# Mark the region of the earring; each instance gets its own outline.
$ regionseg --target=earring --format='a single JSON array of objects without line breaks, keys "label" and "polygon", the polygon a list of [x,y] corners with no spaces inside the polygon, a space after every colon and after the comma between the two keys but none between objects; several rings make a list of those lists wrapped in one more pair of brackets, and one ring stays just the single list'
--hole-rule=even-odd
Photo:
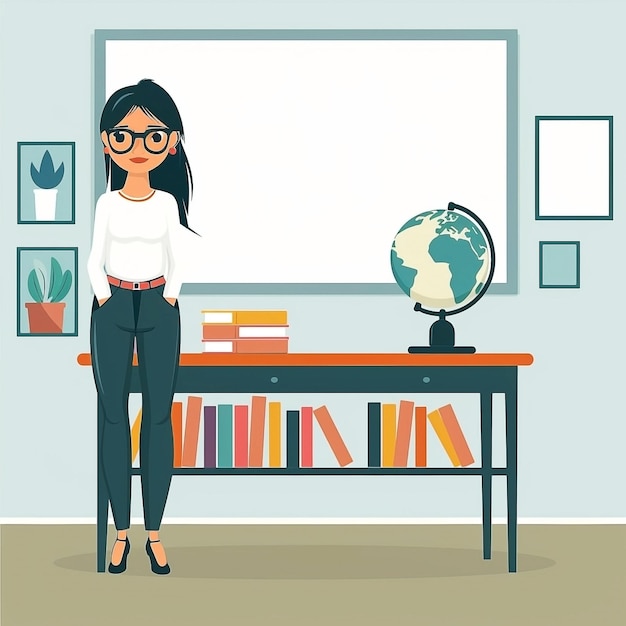
[{"label": "earring", "polygon": [[104,154],[109,154],[109,148],[105,146],[103,149]]},{"label": "earring", "polygon": [[173,155],[176,154],[176,150],[177,151],[175,147],[173,147],[169,149],[169,154]]}]

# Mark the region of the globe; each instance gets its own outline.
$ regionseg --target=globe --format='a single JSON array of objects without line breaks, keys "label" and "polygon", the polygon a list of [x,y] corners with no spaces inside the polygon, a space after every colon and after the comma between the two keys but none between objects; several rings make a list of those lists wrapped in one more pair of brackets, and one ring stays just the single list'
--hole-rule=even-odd
[{"label": "globe", "polygon": [[493,240],[481,219],[470,210],[451,202],[447,209],[431,210],[420,213],[404,223],[395,236],[391,249],[391,267],[395,280],[404,293],[416,302],[414,310],[440,317],[431,329],[430,347],[410,347],[409,352],[436,351],[456,351],[473,352],[475,347],[454,347],[454,329],[445,317],[465,310],[474,304],[487,290],[492,280],[495,263]]}]

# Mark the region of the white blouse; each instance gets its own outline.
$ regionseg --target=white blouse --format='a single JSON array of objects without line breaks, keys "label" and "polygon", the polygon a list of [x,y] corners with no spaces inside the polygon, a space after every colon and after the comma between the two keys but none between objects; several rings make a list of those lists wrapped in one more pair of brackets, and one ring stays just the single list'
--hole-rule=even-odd
[{"label": "white blouse", "polygon": [[146,281],[165,275],[166,281],[163,296],[167,298],[177,298],[182,284],[180,273],[180,248],[176,231],[181,228],[176,198],[166,192],[157,189],[153,195],[144,200],[129,200],[118,191],[107,192],[100,196],[96,204],[92,246],[87,265],[88,275],[96,298],[100,300],[111,295],[107,274],[119,279],[133,282]]}]

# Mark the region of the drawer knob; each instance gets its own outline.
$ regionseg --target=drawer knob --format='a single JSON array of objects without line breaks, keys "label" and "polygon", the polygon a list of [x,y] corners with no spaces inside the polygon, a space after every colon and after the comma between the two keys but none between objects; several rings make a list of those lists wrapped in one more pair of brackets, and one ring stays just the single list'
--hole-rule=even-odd
[{"label": "drawer knob", "polygon": [[431,377],[426,376],[422,378],[424,383],[429,383],[431,379],[429,378]]},{"label": "drawer knob", "polygon": [[277,376],[272,376],[270,379],[271,382],[273,383],[277,383],[279,379],[278,378]]}]

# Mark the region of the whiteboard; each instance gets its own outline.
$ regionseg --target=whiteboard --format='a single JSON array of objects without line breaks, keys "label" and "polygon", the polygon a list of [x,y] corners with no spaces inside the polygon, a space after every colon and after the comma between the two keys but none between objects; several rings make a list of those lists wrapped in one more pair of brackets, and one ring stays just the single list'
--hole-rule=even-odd
[{"label": "whiteboard", "polygon": [[[451,200],[481,216],[495,243],[496,263],[491,292],[516,292],[517,157],[516,31],[96,31],[96,130],[104,101],[117,89],[148,77],[166,88],[178,106],[185,130],[184,144],[195,180],[188,221],[199,237],[184,230],[184,292],[260,292],[399,293],[390,268],[390,249],[395,234],[406,221],[422,211],[445,208]],[[96,193],[106,190],[101,152],[96,148]]]}]

